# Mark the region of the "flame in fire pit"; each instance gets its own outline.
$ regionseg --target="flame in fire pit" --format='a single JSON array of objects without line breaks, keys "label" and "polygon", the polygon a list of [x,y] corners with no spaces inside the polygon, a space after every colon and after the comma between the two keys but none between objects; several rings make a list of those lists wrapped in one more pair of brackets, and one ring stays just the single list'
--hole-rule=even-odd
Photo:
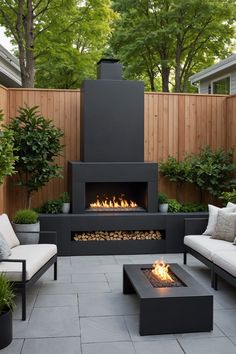
[{"label": "flame in fire pit", "polygon": [[163,261],[158,260],[154,262],[153,265],[152,273],[160,279],[160,280],[165,281],[174,282],[174,280],[169,273],[169,265],[165,264],[164,261]]},{"label": "flame in fire pit", "polygon": [[93,208],[136,208],[138,205],[134,202],[132,200],[128,201],[127,200],[123,198],[123,195],[117,199],[116,198],[114,195],[112,198],[112,200],[106,197],[104,200],[100,200],[98,195],[96,202],[92,203],[90,203],[90,207]]}]

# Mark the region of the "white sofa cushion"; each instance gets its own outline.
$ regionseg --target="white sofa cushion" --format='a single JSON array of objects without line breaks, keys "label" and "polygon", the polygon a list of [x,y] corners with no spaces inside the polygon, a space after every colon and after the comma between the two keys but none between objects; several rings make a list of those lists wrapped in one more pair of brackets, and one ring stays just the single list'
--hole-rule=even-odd
[{"label": "white sofa cushion", "polygon": [[235,277],[236,277],[236,249],[235,249],[231,251],[218,251],[214,253],[212,258],[214,263],[215,264],[229,273]]},{"label": "white sofa cushion", "polygon": [[214,239],[218,239],[233,242],[235,237],[236,231],[236,213],[227,213],[223,210],[219,210],[218,213],[217,221],[215,229],[211,237]]},{"label": "white sofa cushion", "polygon": [[206,229],[203,234],[203,235],[207,235],[211,236],[214,233],[217,222],[218,211],[220,210],[224,210],[227,213],[232,213],[236,211],[236,209],[234,206],[230,207],[228,207],[220,208],[210,204],[208,205],[209,215],[208,224]]},{"label": "white sofa cushion", "polygon": [[[15,247],[11,249],[12,255],[7,259],[26,259],[26,280],[31,279],[33,275],[57,253],[57,246],[53,244],[33,244],[29,245],[22,245]],[[0,262],[0,271],[6,274],[7,278],[13,281],[22,281],[22,263],[16,263]]]},{"label": "white sofa cushion", "polygon": [[227,207],[236,207],[236,204],[231,202],[228,202],[226,206]]},{"label": "white sofa cushion", "polygon": [[9,246],[5,240],[5,239],[2,235],[0,231],[0,262],[1,260],[1,259],[5,259],[9,257],[11,254],[11,250]]},{"label": "white sofa cushion", "polygon": [[230,251],[234,250],[235,246],[234,247],[232,243],[221,240],[213,239],[209,236],[201,235],[189,235],[184,237],[184,244],[190,247],[196,251],[209,260],[212,261],[212,257],[215,252],[218,251]]},{"label": "white sofa cushion", "polygon": [[10,221],[7,215],[6,214],[2,214],[1,216],[0,214],[0,231],[10,248],[16,247],[16,246],[20,245],[19,239],[17,237],[13,229]]}]

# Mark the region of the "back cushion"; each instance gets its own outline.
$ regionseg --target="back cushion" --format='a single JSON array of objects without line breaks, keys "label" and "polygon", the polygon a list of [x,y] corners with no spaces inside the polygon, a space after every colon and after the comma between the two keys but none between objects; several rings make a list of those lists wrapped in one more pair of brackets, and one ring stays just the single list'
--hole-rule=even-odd
[{"label": "back cushion", "polygon": [[20,243],[14,231],[7,215],[6,214],[2,214],[1,216],[0,214],[0,231],[5,240],[10,248],[20,245]]}]

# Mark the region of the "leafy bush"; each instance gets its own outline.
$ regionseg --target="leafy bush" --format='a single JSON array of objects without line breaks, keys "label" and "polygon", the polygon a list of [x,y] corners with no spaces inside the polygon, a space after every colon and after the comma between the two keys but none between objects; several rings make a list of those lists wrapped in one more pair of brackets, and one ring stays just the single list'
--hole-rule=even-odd
[{"label": "leafy bush", "polygon": [[60,194],[59,199],[62,203],[69,203],[70,201],[70,196],[68,192],[64,192]]},{"label": "leafy bush", "polygon": [[13,300],[15,296],[13,290],[13,286],[11,282],[1,273],[0,276],[0,314],[4,312],[4,311],[8,309],[13,310],[15,306],[14,302]]},{"label": "leafy bush", "polygon": [[158,196],[158,200],[159,204],[163,204],[168,203],[168,199],[167,195],[163,193],[159,193]]},{"label": "leafy bush", "polygon": [[168,202],[169,206],[168,208],[168,212],[170,212],[175,213],[180,212],[182,205],[175,199],[169,199]]},{"label": "leafy bush", "polygon": [[38,219],[38,214],[36,211],[29,209],[21,209],[23,210],[18,210],[15,214],[13,218],[13,222],[17,224],[32,224],[37,223]]},{"label": "leafy bush", "polygon": [[[13,132],[5,126],[1,126],[3,127],[0,127],[0,184],[2,184],[6,175],[11,175],[15,172],[14,165],[18,157],[14,156],[14,155],[16,151],[15,147],[14,149]],[[2,110],[0,110],[0,122],[3,121],[4,116],[2,112]]]},{"label": "leafy bush", "polygon": [[182,161],[176,161],[178,160],[174,157],[169,156],[167,160],[164,162],[160,162],[159,165],[159,170],[162,175],[168,178],[171,182],[175,182],[178,184],[180,184],[184,182],[189,181],[191,182],[190,177],[190,172],[192,167],[190,162],[186,159]]},{"label": "leafy bush", "polygon": [[41,214],[42,213],[51,214],[56,214],[61,213],[62,205],[62,201],[58,199],[59,200],[49,200],[45,203],[43,205],[40,209]]},{"label": "leafy bush", "polygon": [[230,192],[223,192],[220,196],[219,198],[223,200],[225,203],[229,202],[236,203],[236,189],[234,189]]},{"label": "leafy bush", "polygon": [[183,212],[204,212],[208,210],[208,209],[207,205],[200,204],[194,203],[185,203],[181,205],[181,207],[180,211]]},{"label": "leafy bush", "polygon": [[51,120],[45,119],[38,111],[38,107],[31,107],[26,106],[25,108],[20,108],[18,116],[12,119],[8,127],[10,132],[13,131],[14,147],[17,151],[19,158],[16,164],[16,170],[18,173],[18,185],[24,187],[27,193],[26,198],[26,205],[29,209],[31,202],[32,193],[43,187],[47,182],[56,177],[61,177],[61,167],[55,163],[55,159],[61,152],[63,147],[60,142],[60,138],[64,135],[62,131],[54,126]]}]

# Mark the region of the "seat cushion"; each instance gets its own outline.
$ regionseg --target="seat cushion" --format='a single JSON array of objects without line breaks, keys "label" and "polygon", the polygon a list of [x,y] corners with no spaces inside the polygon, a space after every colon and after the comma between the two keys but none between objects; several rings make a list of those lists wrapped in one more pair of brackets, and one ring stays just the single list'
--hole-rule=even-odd
[{"label": "seat cushion", "polygon": [[193,249],[209,260],[212,261],[212,257],[215,252],[220,250],[225,251],[230,251],[234,250],[235,246],[234,247],[232,243],[221,240],[216,239],[212,239],[210,236],[200,235],[189,235],[184,237],[184,244],[189,247]]},{"label": "seat cushion", "polygon": [[[11,249],[12,254],[8,259],[26,259],[26,280],[31,279],[34,274],[45,264],[57,253],[57,246],[53,244],[38,244],[34,245],[30,244],[31,245],[22,245],[15,247]],[[7,278],[13,281],[22,281],[22,263],[16,263],[0,262],[0,271],[6,274]]]},{"label": "seat cushion", "polygon": [[20,245],[20,243],[13,229],[10,221],[7,215],[6,214],[2,214],[1,216],[0,214],[0,231],[4,238],[10,248],[16,247],[16,246]]},{"label": "seat cushion", "polygon": [[229,273],[235,277],[236,277],[236,248],[235,250],[229,251],[218,251],[213,254],[213,260],[214,264],[215,264]]}]

